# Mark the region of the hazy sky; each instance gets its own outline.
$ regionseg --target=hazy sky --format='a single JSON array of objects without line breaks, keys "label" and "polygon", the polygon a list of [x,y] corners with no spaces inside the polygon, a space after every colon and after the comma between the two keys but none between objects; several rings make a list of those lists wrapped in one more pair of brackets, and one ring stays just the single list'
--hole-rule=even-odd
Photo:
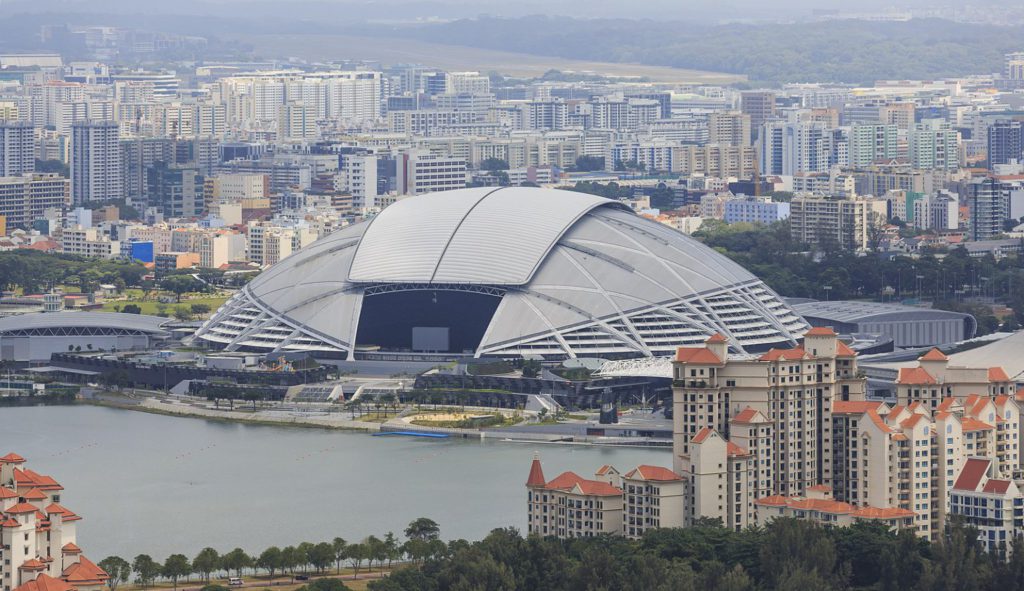
[{"label": "hazy sky", "polygon": [[[306,16],[307,10],[295,10],[295,5],[301,5],[311,13],[324,12],[345,20],[409,20],[434,18],[447,19],[472,17],[483,14],[512,17],[536,14],[562,15],[589,18],[642,18],[692,20],[780,19],[785,20],[810,16],[812,9],[839,9],[847,11],[882,10],[895,6],[899,8],[915,7],[928,8],[960,5],[954,0],[862,0],[855,5],[843,0],[787,0],[783,1],[739,0],[581,0],[439,0],[414,1],[408,0],[182,0],[171,2],[164,0],[0,0],[0,16],[23,11],[113,13],[152,12],[187,14],[215,14],[219,16],[276,15],[300,18]],[[988,0],[983,0],[973,5],[993,4]]]}]

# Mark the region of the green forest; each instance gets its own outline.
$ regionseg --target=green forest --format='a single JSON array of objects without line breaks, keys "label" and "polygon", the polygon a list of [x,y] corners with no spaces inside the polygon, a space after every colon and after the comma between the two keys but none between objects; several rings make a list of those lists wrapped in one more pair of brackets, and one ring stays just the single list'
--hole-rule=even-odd
[{"label": "green forest", "polygon": [[429,559],[419,568],[398,569],[385,579],[370,583],[370,591],[756,591],[841,591],[867,590],[890,591],[1018,591],[1024,588],[1024,548],[1018,540],[1013,558],[1004,562],[980,550],[976,531],[954,526],[943,541],[930,544],[907,531],[896,534],[877,524],[858,524],[848,528],[825,528],[806,521],[780,518],[765,528],[750,528],[736,532],[711,523],[684,529],[651,530],[639,541],[608,537],[565,539],[523,537],[513,529],[497,529],[480,542],[451,541],[444,553]]},{"label": "green forest", "polygon": [[380,34],[410,36],[437,43],[450,43],[453,38],[467,46],[570,58],[680,67],[746,75],[757,83],[819,82],[861,84],[888,79],[930,79],[1002,71],[1003,53],[1020,50],[1022,27],[970,24],[934,19],[915,19],[905,22],[873,22],[852,20],[782,24],[731,24],[708,26],[702,23],[647,20],[576,19],[564,17],[533,16],[514,19],[483,17],[425,26],[414,29],[381,27]]}]

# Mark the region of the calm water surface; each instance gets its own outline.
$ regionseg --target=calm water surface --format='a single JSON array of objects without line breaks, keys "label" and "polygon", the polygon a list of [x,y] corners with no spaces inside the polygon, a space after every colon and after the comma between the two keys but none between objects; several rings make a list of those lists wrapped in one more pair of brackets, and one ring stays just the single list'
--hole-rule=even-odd
[{"label": "calm water surface", "polygon": [[607,462],[624,471],[641,463],[669,466],[672,458],[667,450],[526,444],[391,437],[322,430],[243,425],[87,406],[1,408],[0,455],[14,450],[27,458],[31,469],[54,476],[65,488],[61,503],[84,518],[78,525],[78,543],[94,561],[113,553],[128,558],[145,552],[160,560],[177,551],[192,556],[202,547],[211,546],[223,551],[239,546],[255,553],[268,546],[324,541],[339,535],[351,541],[392,531],[400,535],[406,523],[421,515],[441,523],[443,538],[479,539],[494,527],[513,526],[525,530],[525,483],[533,453],[539,449],[548,479],[567,469],[586,476]]}]

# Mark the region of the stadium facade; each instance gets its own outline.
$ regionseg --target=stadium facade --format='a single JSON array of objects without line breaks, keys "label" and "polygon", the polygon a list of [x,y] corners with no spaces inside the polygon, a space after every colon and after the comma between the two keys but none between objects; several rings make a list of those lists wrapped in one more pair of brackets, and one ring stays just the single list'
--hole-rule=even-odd
[{"label": "stadium facade", "polygon": [[274,351],[308,351],[315,355],[354,358],[358,352],[373,351],[509,357],[541,356],[545,358],[658,356],[672,354],[678,346],[703,342],[710,334],[723,333],[737,352],[760,351],[775,345],[794,345],[809,325],[756,277],[715,251],[674,230],[637,215],[618,202],[578,192],[518,187],[462,189],[407,198],[389,207],[369,221],[341,229],[271,267],[225,303],[196,333],[196,338],[229,350]]}]

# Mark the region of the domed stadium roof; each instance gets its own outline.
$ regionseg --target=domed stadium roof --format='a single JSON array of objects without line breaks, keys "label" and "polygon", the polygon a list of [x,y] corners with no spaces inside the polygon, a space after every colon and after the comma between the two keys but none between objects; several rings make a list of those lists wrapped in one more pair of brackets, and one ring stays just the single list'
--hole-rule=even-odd
[{"label": "domed stadium roof", "polygon": [[503,356],[540,355],[551,357],[616,356],[650,356],[670,354],[678,346],[701,342],[713,333],[723,333],[736,351],[760,350],[779,343],[794,343],[807,329],[806,323],[754,276],[725,257],[675,230],[637,215],[618,202],[571,191],[518,187],[462,189],[413,197],[399,201],[368,221],[339,230],[272,266],[234,296],[197,332],[197,337],[230,349],[305,351],[352,355],[359,346],[398,351],[429,351]]}]

